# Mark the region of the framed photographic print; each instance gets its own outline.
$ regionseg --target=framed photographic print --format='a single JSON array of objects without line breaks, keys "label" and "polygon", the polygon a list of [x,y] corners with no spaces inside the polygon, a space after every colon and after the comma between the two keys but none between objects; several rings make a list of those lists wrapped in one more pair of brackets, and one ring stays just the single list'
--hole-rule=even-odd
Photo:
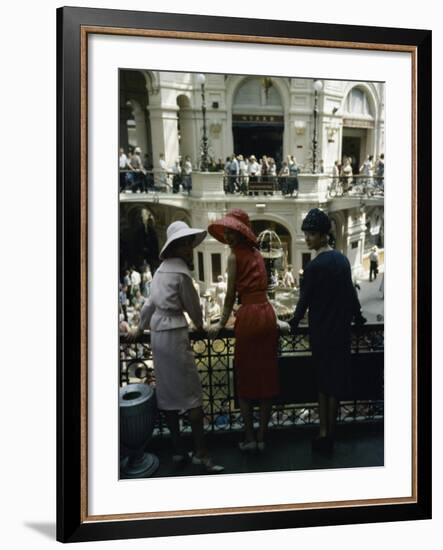
[{"label": "framed photographic print", "polygon": [[77,8],[58,9],[58,540],[67,542],[431,518],[431,109],[431,31]]}]

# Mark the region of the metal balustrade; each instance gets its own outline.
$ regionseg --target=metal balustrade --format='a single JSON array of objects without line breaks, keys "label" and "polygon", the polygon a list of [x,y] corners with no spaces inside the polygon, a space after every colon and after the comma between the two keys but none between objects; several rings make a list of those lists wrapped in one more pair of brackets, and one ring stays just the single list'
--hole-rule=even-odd
[{"label": "metal balustrade", "polygon": [[[175,194],[179,193],[190,194],[192,187],[192,174],[188,175],[180,174],[170,171],[120,170],[120,193],[156,193]],[[226,194],[237,194],[247,196],[269,195],[270,196],[277,195],[298,197],[300,184],[304,176],[313,176],[309,174],[301,174],[297,177],[291,176],[278,176],[262,175],[254,176],[228,175],[220,173],[223,180],[223,189]],[[354,197],[362,197],[371,198],[384,197],[384,176],[367,176],[363,175],[343,176],[332,176],[324,174],[315,175],[325,184],[327,198]]]},{"label": "metal balustrade", "polygon": [[352,175],[354,176],[342,176],[330,177],[331,180],[328,186],[328,197],[333,198],[345,196],[350,197],[356,196],[359,197],[384,197],[384,176]]},{"label": "metal balustrade", "polygon": [[[224,329],[215,340],[209,340],[204,332],[191,332],[190,337],[203,388],[204,429],[209,432],[234,432],[242,429],[243,425],[235,393],[233,362],[235,339],[232,329]],[[275,400],[269,429],[301,425],[313,425],[318,423],[318,403],[307,327],[301,326],[295,336],[280,336],[279,341],[279,364],[281,383],[281,393]],[[382,421],[384,412],[383,392],[384,388],[384,324],[372,324],[361,328],[353,327],[351,375],[351,385],[348,396],[340,403],[338,421],[342,423],[357,422]],[[150,345],[150,335],[146,331],[136,343],[127,343],[124,336],[120,336],[120,385],[143,382],[155,384],[155,372]],[[160,414],[153,435],[160,436],[168,431]],[[182,431],[189,431],[185,417],[182,421]]]}]

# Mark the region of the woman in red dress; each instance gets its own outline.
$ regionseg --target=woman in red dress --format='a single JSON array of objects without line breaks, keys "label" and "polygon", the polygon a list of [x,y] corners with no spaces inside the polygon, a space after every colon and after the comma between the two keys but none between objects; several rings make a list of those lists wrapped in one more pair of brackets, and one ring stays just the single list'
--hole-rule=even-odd
[{"label": "woman in red dress", "polygon": [[[237,312],[234,329],[236,340],[234,355],[234,369],[240,408],[245,425],[245,440],[239,444],[240,449],[246,451],[265,450],[265,437],[272,409],[272,400],[279,392],[277,357],[278,331],[275,312],[267,297],[267,275],[263,259],[258,249],[256,237],[252,231],[247,213],[240,209],[233,209],[223,218],[207,227],[210,234],[219,241],[230,246],[231,252],[228,259],[228,287],[220,322],[208,331],[213,338],[229,319],[237,294],[241,305]],[[256,437],[253,425],[253,400],[258,400],[260,404],[260,426]]]}]

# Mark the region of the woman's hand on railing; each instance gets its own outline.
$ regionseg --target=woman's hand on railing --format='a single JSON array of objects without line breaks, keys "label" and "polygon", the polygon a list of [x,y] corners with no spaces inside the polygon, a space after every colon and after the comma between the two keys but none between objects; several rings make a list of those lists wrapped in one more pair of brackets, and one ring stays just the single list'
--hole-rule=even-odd
[{"label": "woman's hand on railing", "polygon": [[207,331],[209,340],[210,339],[216,339],[219,333],[222,329],[223,327],[220,323],[216,323],[216,324],[209,327]]},{"label": "woman's hand on railing", "polygon": [[142,335],[143,331],[144,330],[140,330],[137,326],[137,328],[134,328],[130,329],[129,333],[127,333],[126,337],[126,341],[129,343],[133,343]]},{"label": "woman's hand on railing", "polygon": [[277,326],[278,330],[281,335],[289,335],[291,332],[291,328],[289,324],[287,322],[277,319]]},{"label": "woman's hand on railing", "polygon": [[355,326],[360,328],[365,324],[367,323],[367,319],[360,313],[355,316],[354,321]]}]

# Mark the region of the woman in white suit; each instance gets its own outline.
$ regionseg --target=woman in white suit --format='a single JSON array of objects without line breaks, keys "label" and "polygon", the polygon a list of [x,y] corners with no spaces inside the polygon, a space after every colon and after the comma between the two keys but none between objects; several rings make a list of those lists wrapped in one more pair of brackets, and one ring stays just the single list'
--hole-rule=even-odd
[{"label": "woman in white suit", "polygon": [[167,230],[167,240],[160,253],[161,264],[155,273],[152,281],[150,298],[141,311],[141,317],[137,333],[150,327],[151,335],[151,343],[156,379],[156,393],[158,408],[164,412],[171,435],[175,453],[172,459],[176,462],[186,462],[187,456],[183,450],[180,438],[179,421],[179,413],[188,411],[194,440],[195,452],[192,456],[192,463],[202,465],[207,473],[218,473],[223,471],[223,467],[214,464],[208,455],[204,441],[202,398],[202,388],[189,339],[188,323],[184,314],[186,311],[198,331],[203,328],[202,312],[198,295],[194,287],[190,270],[193,266],[193,248],[202,242],[206,235],[204,230],[189,228],[186,223],[179,221],[172,223]]}]

